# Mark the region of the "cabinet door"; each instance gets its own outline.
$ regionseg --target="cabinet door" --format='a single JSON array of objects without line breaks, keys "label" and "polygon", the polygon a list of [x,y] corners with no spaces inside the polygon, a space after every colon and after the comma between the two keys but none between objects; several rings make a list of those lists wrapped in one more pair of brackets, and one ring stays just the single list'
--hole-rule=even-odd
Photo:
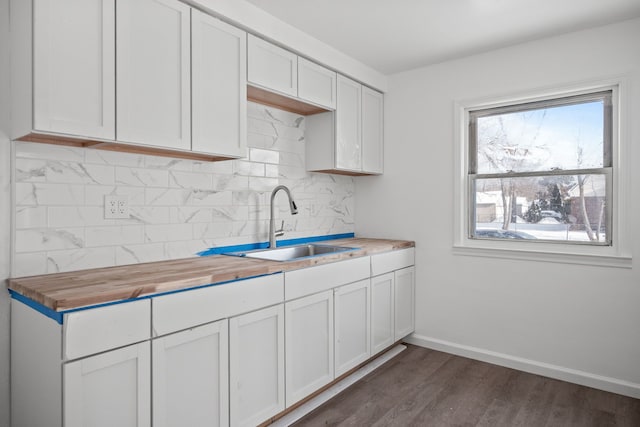
[{"label": "cabinet door", "polygon": [[372,355],[376,354],[394,343],[394,274],[393,272],[371,278],[371,337]]},{"label": "cabinet door", "polygon": [[34,110],[33,125],[36,130],[105,139],[115,139],[115,0],[35,0],[33,10],[34,30],[33,51],[34,71],[33,92]]},{"label": "cabinet door", "polygon": [[370,279],[362,281],[340,287],[334,290],[335,329],[335,377],[341,375],[368,359],[371,355],[370,338]]},{"label": "cabinet door", "polygon": [[292,96],[297,96],[297,55],[256,37],[252,35],[248,35],[248,82]]},{"label": "cabinet door", "polygon": [[145,144],[177,149],[190,149],[190,8],[177,0],[120,0],[117,9],[117,119],[118,123],[117,137],[119,141]]},{"label": "cabinet door", "polygon": [[334,379],[333,290],[323,292],[285,303],[286,389],[286,403],[288,407],[330,382]]},{"label": "cabinet door", "polygon": [[192,58],[192,150],[212,154],[218,154],[230,157],[245,157],[246,143],[246,33],[219,20],[193,9],[191,26],[192,34],[191,54]]},{"label": "cabinet door", "polygon": [[225,320],[169,335],[153,340],[153,426],[158,427],[189,426],[223,426],[228,424],[228,321]]},{"label": "cabinet door", "polygon": [[362,89],[362,168],[364,172],[380,174],[383,173],[383,108],[383,94],[363,86]]},{"label": "cabinet door", "polygon": [[229,322],[230,356],[230,418],[232,426],[253,426],[258,425],[285,409],[284,336],[284,304],[275,306],[232,318]]},{"label": "cabinet door", "polygon": [[298,97],[302,99],[334,110],[336,106],[336,87],[337,73],[330,70],[303,58],[298,57]]},{"label": "cabinet door", "polygon": [[150,426],[151,398],[150,366],[151,366],[149,342],[139,344],[107,352],[63,365],[64,385],[64,427],[110,427],[114,426],[125,427],[137,427]]},{"label": "cabinet door", "polygon": [[337,86],[336,129],[336,168],[341,169],[359,171],[362,169],[361,134],[361,94],[362,86],[358,83],[338,74]]},{"label": "cabinet door", "polygon": [[395,315],[394,340],[396,341],[403,338],[413,332],[415,328],[414,318],[415,304],[414,292],[415,286],[415,267],[409,267],[394,272],[395,278],[394,303],[395,307]]}]

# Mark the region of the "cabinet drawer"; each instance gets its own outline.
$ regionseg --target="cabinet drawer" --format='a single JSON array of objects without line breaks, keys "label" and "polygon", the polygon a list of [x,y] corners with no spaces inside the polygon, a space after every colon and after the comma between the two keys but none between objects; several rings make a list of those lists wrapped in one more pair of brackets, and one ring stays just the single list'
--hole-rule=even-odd
[{"label": "cabinet drawer", "polygon": [[150,300],[142,300],[73,312],[64,315],[63,328],[63,360],[70,360],[146,340],[150,338],[150,323],[151,319]]},{"label": "cabinet drawer", "polygon": [[371,256],[371,276],[376,276],[382,274],[414,265],[414,258],[415,248],[406,248],[408,249],[397,250],[381,254]]},{"label": "cabinet drawer", "polygon": [[370,272],[370,261],[369,257],[362,257],[349,260],[312,267],[293,271],[285,273],[285,300],[289,300],[297,298],[330,289],[342,285],[369,278]]},{"label": "cabinet drawer", "polygon": [[249,279],[157,297],[152,299],[153,310],[153,335],[158,336],[240,314],[283,302],[284,292],[284,282],[282,273]]}]

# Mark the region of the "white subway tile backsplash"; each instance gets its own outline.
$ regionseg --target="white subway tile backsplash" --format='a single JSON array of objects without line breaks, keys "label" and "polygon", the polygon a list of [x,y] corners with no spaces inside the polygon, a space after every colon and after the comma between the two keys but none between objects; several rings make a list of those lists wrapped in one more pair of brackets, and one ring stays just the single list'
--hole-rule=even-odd
[{"label": "white subway tile backsplash", "polygon": [[121,152],[91,149],[87,149],[85,152],[85,162],[92,164],[102,164],[114,166],[121,166],[133,168],[139,168],[144,167],[145,156],[141,155],[130,154],[124,157]]},{"label": "white subway tile backsplash", "polygon": [[[190,257],[210,247],[237,245],[266,241],[269,221],[269,200],[272,189],[282,183],[290,188],[299,208],[299,214],[291,217],[286,197],[279,193],[274,208],[277,225],[285,220],[285,239],[353,231],[354,181],[352,177],[311,173],[305,169],[304,116],[250,103],[248,113],[247,158],[232,161],[208,162],[15,141],[15,235],[13,275],[20,276]],[[104,219],[104,195],[127,195],[130,207],[130,219]]]},{"label": "white subway tile backsplash", "polygon": [[170,214],[171,208],[164,206],[157,207],[151,206],[130,206],[130,218],[135,221],[146,224],[166,224],[170,223]]},{"label": "white subway tile backsplash", "polygon": [[254,191],[271,192],[274,188],[280,184],[279,180],[277,178],[273,178],[249,177],[249,188]]},{"label": "white subway tile backsplash", "polygon": [[188,160],[178,159],[166,157],[154,156],[145,156],[145,168],[161,170],[166,171],[170,170],[179,171],[183,171],[187,172],[193,170],[193,162]]},{"label": "white subway tile backsplash", "polygon": [[233,173],[239,175],[248,176],[252,176],[265,177],[265,164],[261,163],[254,162],[250,162],[238,160],[234,164]]},{"label": "white subway tile backsplash", "polygon": [[213,208],[199,207],[172,207],[168,209],[170,217],[169,222],[173,224],[178,223],[207,223],[212,221],[213,215]]},{"label": "white subway tile backsplash", "polygon": [[46,177],[47,161],[42,159],[20,158],[15,160],[15,179],[19,182],[46,182]]},{"label": "white subway tile backsplash", "polygon": [[65,161],[80,162],[84,161],[86,150],[81,148],[59,145],[46,145],[38,143],[20,142],[16,144],[19,151],[17,158],[22,158],[41,159],[51,161]]},{"label": "white subway tile backsplash", "polygon": [[188,188],[186,189],[194,188],[207,190],[212,188],[212,179],[210,175],[194,172],[170,171],[169,174],[169,187],[174,188]]},{"label": "white subway tile backsplash", "polygon": [[229,175],[216,174],[212,176],[212,190],[223,191],[245,190],[249,189],[249,177],[229,174]]},{"label": "white subway tile backsplash", "polygon": [[276,164],[280,162],[280,152],[272,150],[267,150],[256,148],[249,148],[249,159],[254,162],[258,162]]},{"label": "white subway tile backsplash", "polygon": [[115,265],[115,247],[109,246],[105,247],[87,248],[75,250],[65,250],[48,252],[47,261],[47,273],[54,273],[67,271],[102,267],[106,265]]},{"label": "white subway tile backsplash", "polygon": [[12,277],[20,277],[45,274],[48,273],[47,268],[47,252],[41,251],[42,252],[22,253],[15,253],[13,258],[12,273]]},{"label": "white subway tile backsplash", "polygon": [[195,172],[205,173],[222,174],[232,174],[234,161],[221,161],[217,162],[194,162],[192,170]]},{"label": "white subway tile backsplash", "polygon": [[151,225],[144,226],[144,241],[147,243],[166,242],[170,241],[193,240],[193,225],[188,223],[186,224],[173,224]]},{"label": "white subway tile backsplash", "polygon": [[153,169],[129,168],[125,167],[117,167],[115,171],[115,180],[116,184],[121,185],[133,186],[156,187],[165,188],[169,186],[169,171],[165,170]]},{"label": "white subway tile backsplash", "polygon": [[35,228],[33,229],[24,229],[16,230],[16,239],[15,250],[17,253],[28,252],[36,252],[63,249],[81,248],[84,247],[84,228],[59,228],[55,229],[43,228]]},{"label": "white subway tile backsplash", "polygon": [[21,206],[16,208],[15,215],[15,220],[14,224],[16,229],[31,228],[42,228],[47,227],[47,208],[43,206]]},{"label": "white subway tile backsplash", "polygon": [[84,185],[74,185],[64,184],[66,185],[43,183],[29,183],[17,182],[15,187],[16,201],[16,207],[26,205],[39,205],[43,206],[56,205],[61,205],[76,206],[84,204]]},{"label": "white subway tile backsplash", "polygon": [[149,228],[141,225],[116,225],[114,226],[90,227],[87,228],[85,236],[86,242],[85,247],[100,247],[113,246],[125,244],[145,243],[144,234],[146,229]]},{"label": "white subway tile backsplash", "polygon": [[214,239],[226,237],[230,237],[234,236],[234,222],[230,221],[224,222],[199,223],[193,225],[193,237],[196,239]]},{"label": "white subway tile backsplash", "polygon": [[271,148],[275,143],[278,137],[274,136],[269,136],[252,133],[249,133],[247,137],[247,145],[249,149],[254,148]]},{"label": "white subway tile backsplash", "polygon": [[115,265],[123,265],[136,264],[146,262],[162,261],[168,259],[166,256],[163,243],[150,243],[152,244],[130,245],[117,246],[115,249]]},{"label": "white subway tile backsplash", "polygon": [[45,170],[46,181],[50,183],[86,184],[113,185],[115,181],[114,167],[110,166],[69,162],[48,162],[47,166]]},{"label": "white subway tile backsplash", "polygon": [[249,220],[249,206],[230,206],[226,207],[212,208],[212,216],[214,222],[239,221],[245,221]]}]

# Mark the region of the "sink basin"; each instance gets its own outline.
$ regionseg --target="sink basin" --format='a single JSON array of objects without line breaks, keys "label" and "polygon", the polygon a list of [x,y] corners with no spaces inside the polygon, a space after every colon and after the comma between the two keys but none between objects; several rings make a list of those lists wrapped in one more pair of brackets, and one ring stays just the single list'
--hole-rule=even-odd
[{"label": "sink basin", "polygon": [[302,245],[297,245],[249,251],[226,253],[222,255],[238,256],[276,261],[291,261],[311,257],[321,256],[350,251],[357,250],[358,248],[345,247],[339,246],[312,244],[306,244]]}]

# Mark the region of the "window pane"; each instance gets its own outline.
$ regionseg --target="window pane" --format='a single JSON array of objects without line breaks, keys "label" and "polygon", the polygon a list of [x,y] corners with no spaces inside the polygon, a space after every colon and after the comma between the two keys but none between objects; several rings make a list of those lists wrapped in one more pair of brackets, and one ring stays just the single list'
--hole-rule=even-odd
[{"label": "window pane", "polygon": [[607,222],[607,192],[606,174],[592,174],[590,175],[565,175],[505,178],[478,179],[474,180],[475,216],[471,238],[544,240],[582,242],[601,244],[609,244],[609,234]]},{"label": "window pane", "polygon": [[595,168],[609,166],[604,164],[604,100],[597,100],[572,104],[524,110],[520,106],[521,111],[516,111],[477,117],[477,174],[494,173],[522,172]]}]

